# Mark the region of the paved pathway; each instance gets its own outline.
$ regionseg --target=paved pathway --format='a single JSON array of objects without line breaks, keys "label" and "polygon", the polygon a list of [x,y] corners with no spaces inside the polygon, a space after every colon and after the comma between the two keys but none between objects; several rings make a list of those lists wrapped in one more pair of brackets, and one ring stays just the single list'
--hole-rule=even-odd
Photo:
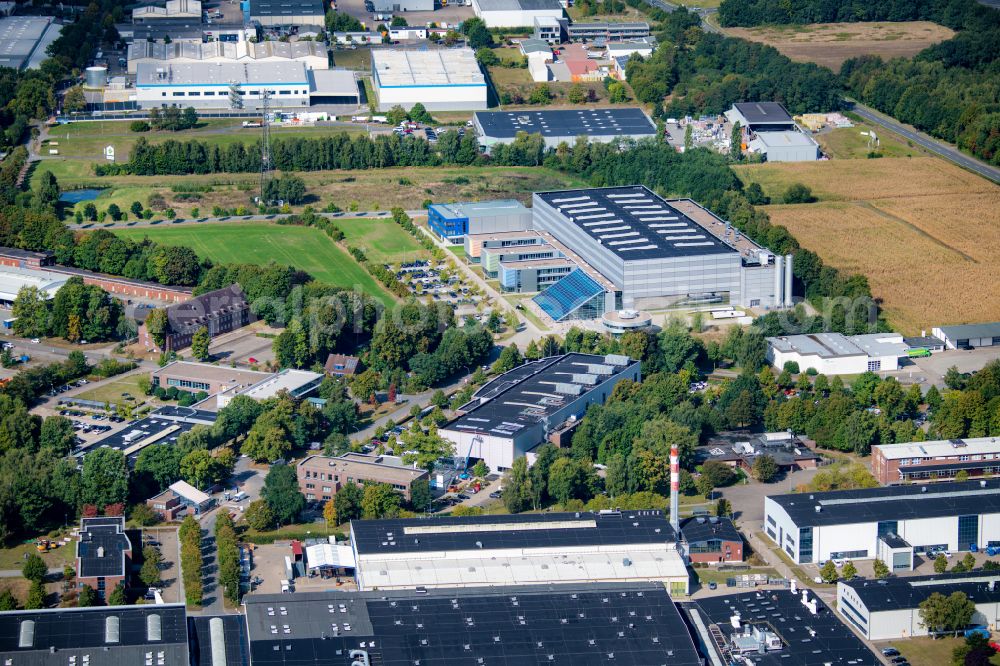
[{"label": "paved pathway", "polygon": [[1000,183],[1000,169],[996,168],[962,152],[953,145],[936,139],[896,120],[869,107],[849,99],[848,104],[853,104],[853,111],[863,118],[900,135],[961,167],[974,172],[996,183]]}]

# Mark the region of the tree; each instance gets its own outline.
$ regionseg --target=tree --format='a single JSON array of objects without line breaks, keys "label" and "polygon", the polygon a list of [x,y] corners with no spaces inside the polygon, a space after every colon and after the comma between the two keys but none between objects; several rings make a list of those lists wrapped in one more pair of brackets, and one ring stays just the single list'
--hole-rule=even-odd
[{"label": "tree", "polygon": [[935,573],[941,574],[946,572],[948,567],[948,562],[946,556],[943,554],[938,554],[935,559],[933,565]]},{"label": "tree", "polygon": [[483,460],[479,460],[473,467],[472,471],[473,475],[477,478],[485,478],[489,473],[489,468]]},{"label": "tree", "polygon": [[63,106],[65,110],[73,113],[82,111],[86,109],[86,100],[82,86],[77,86],[70,88],[66,93],[64,99]]},{"label": "tree", "polygon": [[77,607],[91,607],[97,605],[98,599],[96,592],[91,586],[85,584],[80,589],[77,599]]},{"label": "tree", "polygon": [[920,622],[931,634],[952,631],[959,631],[968,626],[976,610],[975,604],[964,592],[955,592],[947,597],[939,593],[935,592],[922,601],[919,605]]},{"label": "tree", "polygon": [[562,457],[555,461],[549,470],[548,489],[549,494],[564,506],[571,499],[588,500],[591,494],[590,473],[592,467],[591,462],[584,460],[579,461],[566,457]]},{"label": "tree", "polygon": [[418,479],[411,484],[410,495],[411,493],[410,506],[416,511],[426,511],[430,504],[432,497],[429,483],[427,479]]},{"label": "tree", "polygon": [[127,600],[124,585],[123,583],[119,582],[111,592],[107,599],[107,605],[112,606],[119,606],[127,604]]},{"label": "tree", "polygon": [[586,98],[586,92],[583,86],[578,83],[571,86],[567,96],[569,101],[574,104],[581,104],[585,102]]},{"label": "tree", "polygon": [[965,554],[962,560],[962,564],[963,564],[966,571],[972,571],[975,569],[976,561],[975,556],[970,552]]},{"label": "tree", "polygon": [[332,498],[323,504],[323,515],[328,527],[332,523],[335,527],[338,523],[336,509],[336,504],[333,498]]},{"label": "tree", "polygon": [[244,513],[244,517],[250,528],[259,531],[263,531],[271,529],[275,526],[275,516],[266,500],[260,499],[250,503]]},{"label": "tree", "polygon": [[400,502],[400,497],[389,484],[381,483],[371,483],[364,486],[361,504],[363,518],[368,519],[377,519],[395,517],[398,513]]},{"label": "tree", "polygon": [[166,339],[166,335],[168,324],[166,309],[158,309],[150,310],[144,322],[147,331],[157,347],[163,349]]},{"label": "tree", "polygon": [[211,356],[209,349],[211,338],[207,327],[202,326],[192,335],[191,350],[192,356],[201,361],[207,361]]},{"label": "tree", "polygon": [[848,560],[844,565],[842,569],[842,577],[845,579],[850,580],[857,576],[857,569],[852,561]]},{"label": "tree", "polygon": [[475,51],[481,48],[491,46],[493,42],[492,35],[483,20],[477,17],[473,17],[463,21],[461,27],[462,31],[466,36],[468,46]]},{"label": "tree", "polygon": [[69,455],[75,439],[75,433],[72,420],[61,416],[50,416],[43,421],[39,435],[39,448],[48,449],[60,456]]},{"label": "tree", "polygon": [[123,452],[116,449],[104,447],[91,452],[84,458],[82,476],[82,498],[84,502],[100,506],[125,502],[128,496],[128,466]]},{"label": "tree", "polygon": [[693,129],[693,125],[690,123],[688,123],[685,128],[684,141],[684,152],[689,152],[694,148]]},{"label": "tree", "polygon": [[[33,581],[29,588],[25,603],[25,609],[28,610],[40,609],[45,607],[46,592],[42,581]],[[78,605],[84,605],[79,601],[84,598],[82,589],[78,600]]]},{"label": "tree", "polygon": [[484,67],[490,67],[499,65],[501,61],[494,51],[487,47],[481,47],[475,51],[476,58],[479,64]]},{"label": "tree", "polygon": [[294,522],[305,508],[305,499],[299,489],[296,476],[295,469],[287,465],[272,466],[266,477],[261,495],[273,513],[278,524],[282,525]]},{"label": "tree", "polygon": [[792,183],[786,190],[783,196],[783,203],[789,204],[812,203],[815,199],[810,188],[801,183]]},{"label": "tree", "polygon": [[8,611],[17,610],[18,603],[16,598],[9,588],[4,587],[0,592],[0,611]]},{"label": "tree", "polygon": [[48,572],[48,568],[43,559],[37,553],[31,552],[23,562],[21,571],[24,578],[30,581],[37,582],[43,581]]},{"label": "tree", "polygon": [[731,135],[730,158],[738,162],[742,157],[742,128],[740,122],[736,121],[732,126]]},{"label": "tree", "polygon": [[511,343],[503,348],[497,360],[493,365],[493,372],[500,374],[506,372],[524,363],[519,349],[515,343]]},{"label": "tree", "polygon": [[182,477],[197,488],[204,489],[213,484],[223,480],[227,471],[217,458],[205,449],[195,449],[185,455],[180,462],[180,472]]},{"label": "tree", "polygon": [[826,583],[830,584],[836,582],[838,578],[838,573],[835,565],[832,560],[827,560],[824,564],[820,571],[820,578]]},{"label": "tree", "polygon": [[887,564],[880,559],[876,559],[873,564],[873,571],[875,578],[880,579],[887,578],[890,574],[890,570]]},{"label": "tree", "polygon": [[332,522],[335,524],[343,524],[347,522],[361,517],[363,493],[362,489],[353,483],[347,483],[333,496],[332,501],[334,504],[336,519]]},{"label": "tree", "polygon": [[758,455],[754,461],[751,472],[755,479],[763,483],[770,483],[775,479],[779,471],[779,468],[774,458],[768,455]]},{"label": "tree", "polygon": [[142,551],[144,560],[140,572],[140,580],[148,587],[155,586],[160,580],[160,565],[162,561],[162,556],[159,550],[155,546],[149,545],[145,545]]},{"label": "tree", "polygon": [[510,513],[519,513],[531,508],[532,502],[531,482],[529,478],[527,460],[523,455],[514,460],[510,469],[505,477],[504,486],[502,497],[505,506]]},{"label": "tree", "polygon": [[716,505],[716,516],[721,517],[729,517],[732,513],[732,509],[730,504],[728,500],[724,498],[720,498]]}]

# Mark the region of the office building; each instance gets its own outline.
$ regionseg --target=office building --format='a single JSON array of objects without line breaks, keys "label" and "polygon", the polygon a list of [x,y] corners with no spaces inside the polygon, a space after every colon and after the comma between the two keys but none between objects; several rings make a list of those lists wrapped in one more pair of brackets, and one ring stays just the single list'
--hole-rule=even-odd
[{"label": "office building", "polygon": [[535,297],[533,301],[555,321],[599,316],[605,312],[627,309],[654,309],[684,305],[726,304],[765,308],[785,307],[784,294],[791,294],[791,264],[758,245],[690,199],[666,201],[643,186],[630,186],[534,193],[533,198],[533,225],[551,244],[553,238],[570,250],[566,254],[581,267]]},{"label": "office building", "polygon": [[451,48],[428,50],[385,49],[372,49],[372,83],[379,111],[387,111],[397,105],[409,110],[418,102],[429,110],[478,110],[487,108],[487,83],[472,50],[468,48]]},{"label": "office building", "polygon": [[944,342],[946,349],[965,349],[994,346],[1000,345],[1000,322],[991,323],[942,326],[932,329],[932,334]]},{"label": "office building", "polygon": [[246,388],[233,387],[217,395],[217,405],[219,409],[224,408],[237,395],[249,397],[257,401],[264,401],[278,396],[283,393],[287,393],[291,397],[297,399],[305,397],[318,388],[324,378],[324,374],[309,371],[293,369],[285,369],[273,374]]},{"label": "office building", "polygon": [[473,115],[473,122],[480,144],[487,149],[498,143],[512,144],[519,133],[540,134],[544,140],[546,147],[554,148],[564,143],[572,146],[581,135],[591,142],[608,143],[618,139],[639,140],[656,136],[656,126],[640,108],[610,108],[602,109],[536,111],[525,110],[513,111],[478,112]]},{"label": "office building", "polygon": [[358,587],[362,590],[380,590],[511,586],[544,584],[592,584],[614,582],[660,582],[674,597],[688,594],[688,573],[677,547],[677,537],[666,516],[659,510],[647,510],[450,517],[435,517],[426,519],[364,520],[351,522],[351,545],[354,552]]},{"label": "office building", "polygon": [[132,17],[133,23],[143,23],[167,20],[186,19],[201,22],[202,16],[202,2],[198,0],[167,0],[164,7],[150,5],[138,7],[132,10]]},{"label": "office building", "polygon": [[786,363],[797,363],[800,373],[812,369],[821,374],[828,375],[859,374],[867,371],[876,372],[895,371],[899,366],[899,358],[907,356],[907,346],[899,334],[887,333],[846,336],[840,333],[818,333],[767,338],[767,359],[777,369],[783,369]]},{"label": "office building", "polygon": [[125,529],[125,520],[123,516],[117,517],[87,517],[81,518],[79,539],[76,552],[76,584],[79,589],[86,585],[92,588],[100,599],[104,600],[118,584],[128,585],[134,546]]},{"label": "office building", "polygon": [[560,18],[553,16],[544,15],[535,17],[533,22],[534,28],[533,35],[533,39],[543,41],[548,44],[558,44],[564,41],[565,27],[568,22],[566,19]]},{"label": "office building", "polygon": [[[890,535],[902,539],[912,554],[932,550],[969,551],[972,547],[981,548],[1000,546],[1000,480],[985,480],[865,489],[777,495],[765,498],[765,534],[798,563],[817,563],[832,559],[874,559],[880,551],[879,541]],[[900,544],[890,544],[898,553]]]},{"label": "office building", "polygon": [[19,70],[28,69],[38,69],[42,61],[49,57],[46,52],[47,47],[58,38],[63,25],[53,22],[53,17],[23,16],[0,17],[0,66]]},{"label": "office building", "polygon": [[603,40],[608,42],[641,39],[650,37],[650,25],[645,22],[567,22],[565,26],[565,34],[570,41],[598,41]]},{"label": "office building", "polygon": [[536,18],[546,18],[561,19],[564,15],[562,3],[558,0],[472,0],[472,5],[477,17],[481,18],[488,28],[533,28]]},{"label": "office building", "polygon": [[821,155],[819,144],[812,137],[797,130],[788,130],[776,132],[757,132],[752,140],[748,144],[748,152],[760,154],[769,162],[798,162],[815,161],[819,159]]},{"label": "office building", "polygon": [[127,664],[165,666],[186,666],[190,665],[186,612],[183,604],[38,609],[0,612],[0,661],[7,666],[120,666]]},{"label": "office building", "polygon": [[686,615],[698,643],[710,655],[706,663],[715,665],[740,663],[758,666],[874,666],[883,663],[838,617],[836,612],[808,590],[799,590],[793,580],[790,589],[748,591],[729,595],[704,597],[699,600],[680,604],[682,613]]},{"label": "office building", "polygon": [[[521,231],[501,232],[464,235],[464,242],[465,257],[472,263],[478,263],[482,265],[485,271],[495,274],[498,269],[498,259],[506,253],[513,253],[537,251],[542,252],[555,252],[538,233],[529,229]],[[525,209],[529,216],[531,209]]]},{"label": "office building", "polygon": [[266,666],[295,663],[301,666],[325,666],[350,663],[395,666],[454,664],[602,664],[612,660],[629,664],[694,666],[702,664],[688,630],[662,584],[589,585],[376,592],[300,592],[290,595],[250,595],[245,598],[249,651],[254,666]]},{"label": "office building", "polygon": [[146,501],[147,506],[160,516],[161,520],[168,521],[177,520],[187,513],[197,516],[214,505],[214,501],[212,497],[182,480],[172,484],[165,490]]},{"label": "office building", "polygon": [[1000,473],[1000,438],[994,437],[971,438],[877,445],[872,447],[872,471],[877,480],[884,485],[903,483],[952,480],[961,471],[971,477],[991,476]]},{"label": "office building", "polygon": [[301,62],[309,69],[329,69],[329,58],[325,45],[320,42],[308,41],[283,42],[270,40],[258,42],[243,41],[237,42],[213,41],[207,42],[173,41],[169,43],[142,41],[136,41],[128,46],[128,72],[135,75],[140,64],[150,64],[160,68],[171,65],[206,63],[230,63]]},{"label": "office building", "polygon": [[37,288],[46,299],[54,298],[56,294],[69,278],[69,276],[51,271],[26,268],[20,268],[2,264],[0,268],[0,303],[8,306],[12,305],[21,289],[27,287]]},{"label": "office building", "polygon": [[522,232],[531,227],[532,221],[532,211],[513,199],[479,202],[439,204],[433,204],[428,207],[428,226],[437,236],[450,242],[461,242],[465,235],[495,234],[503,232]]},{"label": "office building", "polygon": [[159,408],[143,418],[99,440],[85,450],[73,452],[75,457],[82,459],[91,452],[103,447],[109,447],[123,452],[131,466],[134,463],[140,452],[149,445],[156,444],[175,445],[180,436],[198,425],[209,427],[214,424],[217,416],[215,412],[202,409],[199,407],[168,406]]},{"label": "office building", "polygon": [[428,472],[413,465],[405,465],[399,457],[380,455],[371,455],[349,452],[337,457],[316,455],[307,457],[297,464],[296,472],[301,493],[310,501],[325,502],[333,498],[339,490],[349,483],[361,487],[367,483],[381,483],[389,485],[403,496],[404,500],[408,502],[412,499],[413,484],[420,482],[428,483]]},{"label": "office building", "polygon": [[491,380],[477,390],[470,401],[459,409],[461,415],[438,429],[438,435],[454,443],[457,457],[482,459],[493,470],[498,472],[509,469],[514,460],[545,441],[550,433],[567,422],[581,418],[591,404],[603,404],[616,385],[623,379],[640,381],[640,363],[622,355],[596,355],[570,353],[526,363]]},{"label": "office building", "polygon": [[681,529],[683,548],[691,563],[717,564],[743,561],[743,539],[730,518],[712,516],[712,517],[699,516],[688,518],[680,524]]},{"label": "office building", "polygon": [[172,387],[191,392],[204,392],[212,395],[233,389],[245,389],[263,380],[273,376],[273,373],[261,372],[219,365],[186,361],[175,361],[150,372],[151,386],[167,389]]},{"label": "office building", "polygon": [[927,636],[929,632],[920,615],[920,603],[934,593],[947,597],[957,592],[971,600],[976,606],[970,624],[996,628],[1000,619],[1000,572],[976,571],[907,577],[894,577],[879,580],[861,579],[837,582],[837,607],[841,616],[852,625],[868,640],[875,641]]},{"label": "office building", "polygon": [[249,19],[258,23],[263,27],[315,26],[322,28],[325,24],[325,14],[322,0],[244,0],[249,6]]},{"label": "office building", "polygon": [[228,287],[212,291],[166,308],[167,322],[162,350],[149,332],[144,323],[139,327],[138,337],[140,345],[153,352],[168,351],[179,351],[190,346],[195,333],[202,328],[206,328],[211,338],[249,325],[254,319],[249,303],[240,286],[234,283]]},{"label": "office building", "polygon": [[617,58],[625,58],[637,55],[646,58],[651,56],[656,47],[655,39],[638,39],[622,41],[607,42],[605,49],[605,57],[610,60]]},{"label": "office building", "polygon": [[790,472],[806,469],[815,469],[820,465],[821,457],[810,449],[793,433],[784,431],[751,435],[744,433],[723,433],[709,441],[707,445],[699,449],[703,459],[717,461],[750,474],[757,459],[762,456],[768,456],[773,460],[781,472]]}]

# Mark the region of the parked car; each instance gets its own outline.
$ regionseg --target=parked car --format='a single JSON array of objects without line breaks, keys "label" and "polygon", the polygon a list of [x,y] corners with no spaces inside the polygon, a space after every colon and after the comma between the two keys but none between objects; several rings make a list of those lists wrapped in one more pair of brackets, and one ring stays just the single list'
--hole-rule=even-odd
[{"label": "parked car", "polygon": [[900,655],[900,652],[895,647],[889,646],[881,650],[882,655],[886,657],[894,657]]}]

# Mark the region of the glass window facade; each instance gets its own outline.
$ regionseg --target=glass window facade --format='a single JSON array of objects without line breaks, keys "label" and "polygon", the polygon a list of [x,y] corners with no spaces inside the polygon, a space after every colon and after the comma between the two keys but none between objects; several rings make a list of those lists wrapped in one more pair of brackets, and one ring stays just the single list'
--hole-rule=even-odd
[{"label": "glass window facade", "polygon": [[812,527],[807,527],[799,529],[799,555],[798,562],[803,563],[808,563],[812,562],[813,556],[813,531]]},{"label": "glass window facade", "polygon": [[877,534],[879,537],[888,535],[889,534],[898,535],[898,521],[882,521],[878,523]]},{"label": "glass window facade", "polygon": [[978,532],[979,522],[979,515],[968,515],[966,516],[959,516],[958,523],[958,550],[968,550],[971,544],[978,544],[979,530]]},{"label": "glass window facade", "polygon": [[465,236],[468,232],[468,218],[446,218],[437,207],[432,205],[428,209],[428,223],[431,230],[441,238],[452,238],[461,236]]},{"label": "glass window facade", "polygon": [[576,269],[532,299],[555,321],[559,321],[570,318],[592,318],[604,312],[604,289],[580,269]]}]

